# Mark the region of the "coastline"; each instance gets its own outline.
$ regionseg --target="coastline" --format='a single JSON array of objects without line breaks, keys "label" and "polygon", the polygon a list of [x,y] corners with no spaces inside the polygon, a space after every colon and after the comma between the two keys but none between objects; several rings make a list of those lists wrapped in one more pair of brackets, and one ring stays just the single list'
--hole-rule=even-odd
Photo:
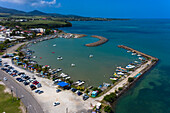
[{"label": "coastline", "polygon": [[[158,58],[151,56],[141,52],[129,47],[122,45],[118,45],[119,48],[122,48],[130,51],[139,54],[148,59],[148,61],[142,65],[129,75],[128,77],[121,81],[117,84],[109,91],[100,97],[96,98],[98,102],[99,101],[103,101],[104,97],[105,96],[110,94],[114,92],[116,93],[116,100],[112,103],[110,103],[108,104],[105,100],[103,104],[109,105],[110,106],[111,104],[114,112],[115,110],[115,104],[116,104],[118,99],[132,87],[144,74],[150,70],[156,65],[159,60]],[[130,77],[132,77],[135,79],[131,82],[128,82],[128,78]],[[120,91],[118,91],[119,86],[120,87],[124,88]],[[135,76],[139,74],[140,72],[140,75],[136,77]],[[103,100],[102,98],[103,96]],[[128,84],[125,84],[126,83]],[[116,92],[117,91],[119,92]]]}]

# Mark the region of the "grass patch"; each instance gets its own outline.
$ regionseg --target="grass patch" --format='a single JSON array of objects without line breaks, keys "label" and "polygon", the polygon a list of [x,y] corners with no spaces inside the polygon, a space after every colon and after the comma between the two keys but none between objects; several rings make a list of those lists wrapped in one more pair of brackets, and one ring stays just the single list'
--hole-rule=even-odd
[{"label": "grass patch", "polygon": [[7,93],[4,93],[4,91],[5,87],[2,85],[0,85],[0,113],[4,112],[9,113],[22,113],[20,109],[19,110],[20,104],[20,100],[16,100],[18,99],[14,97],[13,101],[12,98],[11,94]]},{"label": "grass patch", "polygon": [[51,24],[49,25],[54,24],[67,24],[64,22],[60,21],[46,20],[33,20],[35,21],[22,22],[20,23],[23,25],[29,25],[42,24]]}]

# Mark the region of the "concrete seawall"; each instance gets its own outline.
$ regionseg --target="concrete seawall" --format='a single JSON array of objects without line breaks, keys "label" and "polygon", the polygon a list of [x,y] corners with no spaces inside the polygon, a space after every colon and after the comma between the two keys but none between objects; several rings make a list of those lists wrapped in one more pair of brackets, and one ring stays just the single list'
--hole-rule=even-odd
[{"label": "concrete seawall", "polygon": [[98,41],[93,43],[85,44],[85,46],[91,47],[98,46],[107,42],[109,40],[107,38],[100,36],[93,35],[90,37],[98,38],[100,40]]}]

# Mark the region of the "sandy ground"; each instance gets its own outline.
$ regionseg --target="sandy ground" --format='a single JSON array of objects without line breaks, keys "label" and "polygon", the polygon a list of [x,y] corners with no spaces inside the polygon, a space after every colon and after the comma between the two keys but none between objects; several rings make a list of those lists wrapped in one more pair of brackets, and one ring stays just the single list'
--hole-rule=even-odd
[{"label": "sandy ground", "polygon": [[[78,96],[78,95],[74,93],[69,90],[64,90],[58,93],[56,93],[56,90],[57,86],[55,85],[53,85],[53,83],[51,80],[38,77],[32,73],[27,71],[23,69],[21,69],[17,67],[11,63],[11,59],[7,58],[2,60],[4,61],[2,62],[8,62],[9,65],[11,65],[17,70],[21,72],[25,72],[28,75],[32,77],[32,76],[36,77],[36,78],[42,85],[42,87],[38,89],[44,91],[44,93],[42,94],[38,94],[33,91],[28,87],[30,86],[25,86],[21,83],[18,84],[20,84],[28,90],[35,98],[40,104],[43,109],[45,113],[65,113],[66,111],[66,109],[68,109],[68,113],[87,113],[88,110],[93,108],[91,105],[92,102],[95,106],[97,103],[98,102],[91,98],[87,99],[89,100],[84,101],[82,98],[82,96]],[[61,102],[60,103],[60,105],[54,107],[53,104],[53,103],[57,101]],[[14,80],[16,78],[15,76]]]}]

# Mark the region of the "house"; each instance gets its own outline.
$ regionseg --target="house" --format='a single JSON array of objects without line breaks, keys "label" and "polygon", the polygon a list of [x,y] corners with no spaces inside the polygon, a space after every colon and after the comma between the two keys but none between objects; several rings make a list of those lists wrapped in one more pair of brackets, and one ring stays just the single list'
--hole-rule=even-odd
[{"label": "house", "polygon": [[98,91],[94,91],[91,93],[91,97],[96,97],[98,95]]}]

